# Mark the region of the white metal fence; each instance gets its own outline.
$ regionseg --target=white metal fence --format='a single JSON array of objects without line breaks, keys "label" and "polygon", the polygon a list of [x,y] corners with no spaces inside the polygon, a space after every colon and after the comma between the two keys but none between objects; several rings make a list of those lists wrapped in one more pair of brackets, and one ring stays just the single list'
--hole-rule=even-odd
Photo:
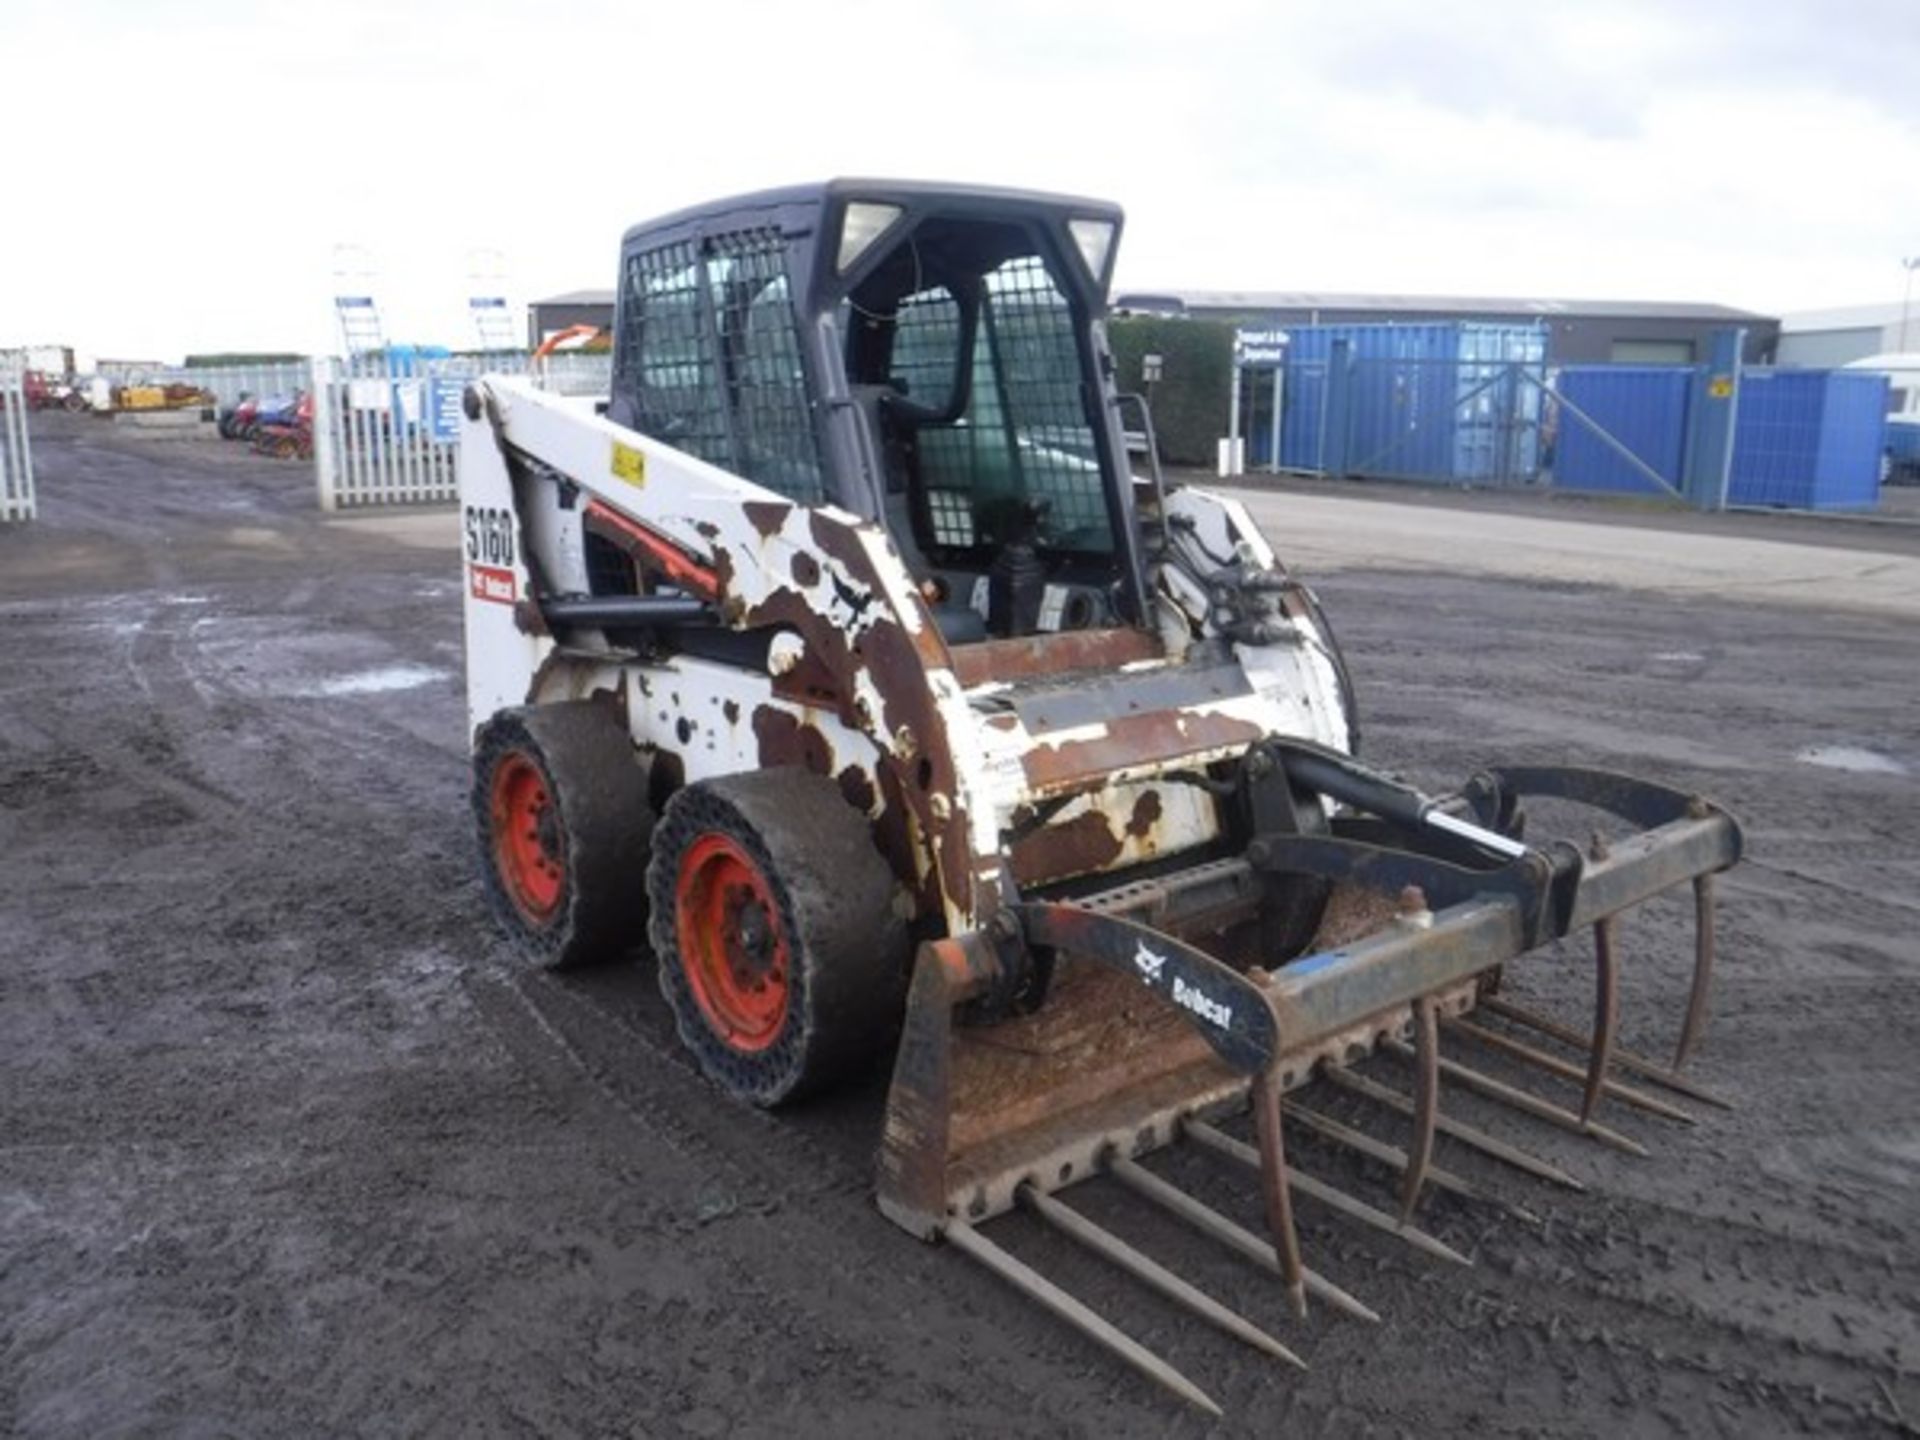
[{"label": "white metal fence", "polygon": [[535,374],[544,387],[568,395],[606,395],[610,389],[611,357],[605,354],[558,353],[536,362],[523,352],[427,359],[408,357],[316,358],[310,381],[314,398],[314,451],[320,503],[327,510],[379,505],[440,503],[454,499],[456,490],[454,463],[462,393],[469,381],[483,373]]},{"label": "white metal fence", "polygon": [[27,404],[24,385],[24,366],[19,356],[0,354],[0,523],[29,521],[35,517],[36,509],[32,461],[27,422]]}]

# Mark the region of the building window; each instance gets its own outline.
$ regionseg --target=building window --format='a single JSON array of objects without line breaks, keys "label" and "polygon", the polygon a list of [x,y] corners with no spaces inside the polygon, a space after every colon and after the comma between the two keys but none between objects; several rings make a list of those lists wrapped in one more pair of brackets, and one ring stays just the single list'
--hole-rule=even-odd
[{"label": "building window", "polygon": [[1692,365],[1695,361],[1695,346],[1692,340],[1651,340],[1617,339],[1611,342],[1610,359],[1613,363],[1653,365]]}]

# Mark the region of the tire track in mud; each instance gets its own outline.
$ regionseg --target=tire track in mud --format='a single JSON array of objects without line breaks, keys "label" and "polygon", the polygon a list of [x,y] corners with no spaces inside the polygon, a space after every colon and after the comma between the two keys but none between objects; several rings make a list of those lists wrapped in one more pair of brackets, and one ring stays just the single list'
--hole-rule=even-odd
[{"label": "tire track in mud", "polygon": [[[871,1204],[871,1156],[878,1125],[860,1164],[841,1146],[818,1141],[807,1125],[732,1103],[712,1089],[665,1036],[625,1021],[548,975],[520,973],[510,976],[468,976],[463,985],[490,1027],[525,1068],[558,1094],[588,1100],[669,1152],[699,1180],[701,1209],[681,1226],[691,1248],[706,1258],[713,1249],[701,1238],[724,1227],[731,1246],[749,1255],[723,1254],[732,1304],[756,1302],[845,1355],[896,1341],[903,1316],[929,1330],[929,1343],[906,1358],[907,1378],[961,1399],[970,1387],[930,1337],[958,1329],[966,1332],[975,1362],[1008,1377],[991,1406],[1060,1433],[1079,1433],[1072,1398],[1050,1383],[1029,1387],[1013,1377],[1026,1353],[967,1298],[995,1283],[967,1268],[959,1257],[913,1240],[890,1225]],[[606,1142],[615,1152],[625,1148],[616,1136]],[[979,1417],[979,1396],[967,1406]]]},{"label": "tire track in mud", "polygon": [[[686,1227],[702,1257],[728,1265],[732,1307],[757,1296],[767,1314],[785,1314],[842,1354],[884,1349],[898,1336],[898,1316],[938,1317],[930,1332],[961,1329],[977,1361],[1016,1373],[1026,1353],[973,1305],[1002,1301],[994,1281],[894,1230],[871,1204],[873,1150],[879,1141],[877,1115],[852,1150],[815,1139],[807,1126],[733,1106],[711,1092],[679,1052],[668,1024],[651,1031],[573,992],[566,981],[543,975],[493,976],[481,967],[456,982],[517,1065],[553,1096],[607,1107],[695,1170],[715,1212]],[[433,744],[381,714],[379,703],[305,703],[252,693],[224,668],[195,659],[194,615],[185,626],[146,630],[135,665],[157,712],[228,710],[255,745],[245,779],[232,778],[236,756],[222,748],[223,785],[215,786],[192,769],[193,759],[150,742],[177,770],[142,777],[169,790],[181,785],[239,807],[226,788],[245,793],[298,776],[316,781],[375,752],[378,772],[416,761],[464,780],[464,746]],[[399,843],[417,832],[417,821],[400,811],[342,816],[332,802],[281,811],[282,823],[308,841],[376,848],[383,839]],[[1071,1433],[1079,1426],[1052,1382],[1007,1385],[992,1405],[1013,1422]],[[758,1218],[784,1232],[755,1245],[752,1266],[697,1239],[722,1226],[734,1231]],[[950,1362],[936,1353],[909,1366],[920,1386],[965,1391]],[[476,885],[434,908],[480,926],[487,923]],[[839,1290],[845,1304],[824,1308],[794,1299]],[[111,755],[120,744],[104,737],[94,748]],[[465,840],[464,806],[452,822]]]}]

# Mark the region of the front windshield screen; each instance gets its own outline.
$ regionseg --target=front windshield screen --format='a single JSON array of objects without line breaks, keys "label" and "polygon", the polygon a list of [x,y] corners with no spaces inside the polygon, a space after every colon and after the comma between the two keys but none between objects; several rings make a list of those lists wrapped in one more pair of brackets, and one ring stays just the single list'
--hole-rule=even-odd
[{"label": "front windshield screen", "polygon": [[[891,469],[890,484],[910,492],[919,543],[938,553],[985,551],[1021,538],[1053,550],[1105,555],[1113,550],[1113,528],[1087,397],[1099,393],[1086,374],[1078,322],[1046,259],[1030,244],[1008,245],[1005,227],[928,226],[900,242],[897,256],[864,291],[881,291],[879,305],[854,297],[855,328],[868,330],[867,343],[851,346],[851,379],[886,384]],[[901,290],[896,299],[883,293],[889,280]]]}]

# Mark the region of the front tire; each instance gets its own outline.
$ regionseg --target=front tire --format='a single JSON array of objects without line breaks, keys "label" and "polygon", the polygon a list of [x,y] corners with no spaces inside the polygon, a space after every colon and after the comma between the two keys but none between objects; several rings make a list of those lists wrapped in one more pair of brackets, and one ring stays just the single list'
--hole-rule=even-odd
[{"label": "front tire", "polygon": [[737,1097],[767,1108],[814,1093],[869,1067],[892,1044],[903,1008],[910,950],[906,926],[893,907],[894,876],[873,846],[868,819],[848,805],[835,783],[808,771],[776,768],[687,785],[669,801],[656,832],[647,877],[652,910],[651,933],[661,991],[674,1012],[679,1035],[709,1077]]},{"label": "front tire", "polygon": [[609,707],[580,700],[502,711],[482,726],[475,742],[471,798],[485,886],[493,912],[521,952],[536,965],[559,968],[609,958],[640,948],[646,933],[646,891],[642,880],[655,818],[648,801],[649,768],[636,754],[624,725]]}]

